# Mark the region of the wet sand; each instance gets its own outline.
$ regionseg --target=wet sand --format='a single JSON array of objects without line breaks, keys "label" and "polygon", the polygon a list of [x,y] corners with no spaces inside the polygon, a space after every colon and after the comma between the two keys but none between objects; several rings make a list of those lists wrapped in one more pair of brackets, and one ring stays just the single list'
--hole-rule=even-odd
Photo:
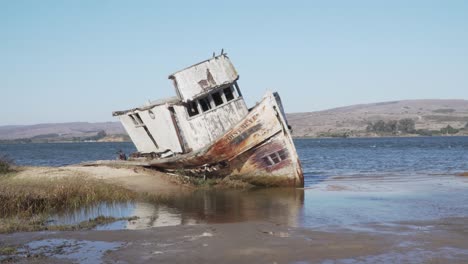
[{"label": "wet sand", "polygon": [[162,227],[142,230],[55,232],[20,233],[0,236],[1,243],[18,246],[19,255],[10,260],[21,263],[91,263],[99,262],[110,263],[292,263],[465,263],[468,258],[468,218],[455,218],[436,221],[427,221],[398,223],[393,226],[368,226],[375,231],[359,232],[343,229],[324,231],[289,227],[267,222],[252,222],[221,224],[209,224],[189,226]]}]

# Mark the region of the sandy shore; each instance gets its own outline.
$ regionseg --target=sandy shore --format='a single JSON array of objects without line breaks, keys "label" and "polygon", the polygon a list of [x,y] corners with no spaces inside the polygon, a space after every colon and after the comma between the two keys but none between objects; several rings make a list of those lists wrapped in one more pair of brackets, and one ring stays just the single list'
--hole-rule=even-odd
[{"label": "sandy shore", "polygon": [[91,166],[71,165],[73,166],[55,167],[23,167],[15,177],[27,179],[36,179],[41,177],[48,178],[62,178],[78,176],[94,178],[106,181],[110,183],[117,184],[132,190],[139,192],[144,192],[160,194],[170,194],[190,189],[189,185],[181,184],[180,177],[170,175],[154,170],[137,167],[126,167],[96,166]]}]

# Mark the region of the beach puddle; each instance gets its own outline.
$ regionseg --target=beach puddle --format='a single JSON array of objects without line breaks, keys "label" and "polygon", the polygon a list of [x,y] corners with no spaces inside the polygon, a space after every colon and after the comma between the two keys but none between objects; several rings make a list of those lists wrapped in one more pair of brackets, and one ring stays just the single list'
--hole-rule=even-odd
[{"label": "beach puddle", "polygon": [[17,250],[16,254],[9,256],[13,259],[18,258],[36,258],[52,257],[60,260],[69,261],[82,264],[93,263],[102,263],[101,259],[107,252],[116,250],[120,247],[125,243],[117,242],[91,241],[84,240],[64,239],[46,239],[44,240],[38,240],[30,242]]},{"label": "beach puddle", "polygon": [[93,206],[82,208],[78,210],[66,212],[54,215],[49,218],[49,225],[76,225],[82,222],[97,218],[102,216],[115,218],[118,221],[97,226],[95,230],[135,230],[156,227],[192,224],[192,221],[184,221],[181,214],[163,205],[155,205],[143,202],[129,202],[125,203],[103,203]]}]

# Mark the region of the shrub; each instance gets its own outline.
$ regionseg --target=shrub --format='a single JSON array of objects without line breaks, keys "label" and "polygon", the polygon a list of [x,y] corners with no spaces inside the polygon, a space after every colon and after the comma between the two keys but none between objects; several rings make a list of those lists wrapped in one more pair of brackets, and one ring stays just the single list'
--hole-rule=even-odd
[{"label": "shrub", "polygon": [[440,130],[441,133],[444,134],[455,134],[459,132],[459,129],[456,129],[449,125],[446,125],[448,126],[441,129]]},{"label": "shrub", "polygon": [[415,122],[413,119],[409,118],[405,118],[398,121],[396,120],[390,120],[386,122],[383,120],[378,120],[375,122],[368,122],[366,129],[367,132],[386,133],[397,134],[398,132],[409,133],[414,133],[415,131]]},{"label": "shrub", "polygon": [[415,130],[415,122],[413,119],[409,118],[405,118],[398,121],[398,130],[405,133],[413,133]]},{"label": "shrub", "polygon": [[4,155],[0,155],[0,174],[5,174],[12,171],[13,161],[8,156]]}]

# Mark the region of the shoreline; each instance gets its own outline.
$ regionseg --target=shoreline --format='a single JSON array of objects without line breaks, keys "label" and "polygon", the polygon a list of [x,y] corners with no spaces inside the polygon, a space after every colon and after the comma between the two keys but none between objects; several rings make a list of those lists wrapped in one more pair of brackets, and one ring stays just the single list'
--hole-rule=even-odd
[{"label": "shoreline", "polygon": [[403,138],[435,138],[456,137],[468,137],[468,135],[436,135],[432,136],[422,135],[413,135],[409,134],[407,135],[400,135],[402,136],[394,135],[373,136],[359,136],[339,137],[305,137],[293,136],[293,139],[367,139],[386,138],[396,138],[394,139]]},{"label": "shoreline", "polygon": [[[348,139],[346,138],[353,139],[366,139],[389,138],[434,138],[457,137],[468,137],[468,134],[464,134],[458,135],[457,134],[451,135],[433,135],[433,136],[413,134],[405,134],[403,135],[381,135],[371,136],[367,135],[363,136],[355,136],[351,135],[346,137],[338,136],[335,137],[331,136],[327,137],[321,136],[323,137],[317,136],[292,136],[293,139]],[[132,141],[67,141],[45,142],[15,142],[15,140],[0,140],[0,144],[9,145],[13,145],[36,144],[67,144],[88,143],[132,143]]]}]

